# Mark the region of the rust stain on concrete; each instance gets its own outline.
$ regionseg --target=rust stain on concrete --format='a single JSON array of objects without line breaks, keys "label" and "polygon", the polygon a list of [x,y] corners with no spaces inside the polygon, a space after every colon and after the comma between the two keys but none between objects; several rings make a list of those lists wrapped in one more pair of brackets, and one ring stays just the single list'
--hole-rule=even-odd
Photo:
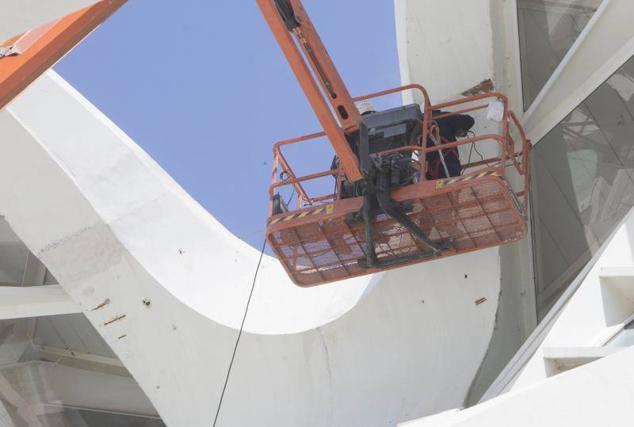
[{"label": "rust stain on concrete", "polygon": [[127,317],[126,316],[124,313],[124,315],[120,315],[104,323],[104,326],[107,326],[123,319]]},{"label": "rust stain on concrete", "polygon": [[463,92],[462,91],[462,95],[467,97],[471,96],[475,96],[480,94],[492,92],[495,89],[493,81],[490,79],[486,79],[481,82],[477,85]]}]

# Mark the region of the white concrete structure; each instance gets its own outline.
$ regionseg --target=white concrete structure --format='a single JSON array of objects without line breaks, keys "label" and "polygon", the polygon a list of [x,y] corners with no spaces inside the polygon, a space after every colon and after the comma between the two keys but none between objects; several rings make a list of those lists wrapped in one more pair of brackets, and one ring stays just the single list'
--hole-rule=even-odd
[{"label": "white concrete structure", "polygon": [[[1,178],[14,184],[0,189],[0,208],[15,232],[56,277],[137,380],[168,425],[208,425],[215,412],[257,260],[257,252],[228,233],[117,128],[55,74],[50,73],[21,95],[0,118],[1,126],[11,132],[13,144],[2,152]],[[272,258],[264,261],[257,286],[221,416],[225,426],[261,422],[267,425],[295,425],[304,419],[315,425],[379,425],[461,404],[483,356],[492,331],[499,284],[498,258],[495,249],[333,286],[302,290],[295,287]],[[444,383],[446,388],[426,397],[419,397],[419,383]],[[26,171],[16,166],[28,158],[34,167]],[[27,188],[41,188],[43,192],[24,197]],[[71,127],[64,118],[73,117],[76,121]],[[395,396],[418,396],[406,400]],[[79,260],[69,264],[68,257]]]},{"label": "white concrete structure", "polygon": [[409,427],[444,426],[507,426],[561,425],[592,426],[598,425],[621,426],[631,425],[634,417],[629,410],[634,386],[634,372],[632,368],[634,349],[625,347],[614,347],[607,345],[634,317],[634,218],[631,214],[610,240],[592,265],[571,288],[560,304],[535,332],[484,396],[485,403],[462,411],[453,411],[402,425]]},{"label": "white concrete structure", "polygon": [[[601,425],[620,426],[632,425],[634,418],[628,409],[634,385],[634,378],[630,369],[634,354],[625,344],[616,344],[615,338],[627,332],[634,313],[634,295],[631,288],[634,257],[631,231],[634,223],[630,214],[596,251],[596,255],[578,273],[576,278],[482,397],[482,403],[463,410],[457,409],[403,424],[407,426],[555,426],[564,425],[587,426]],[[526,128],[533,140],[538,141],[618,70],[634,55],[634,48],[631,43],[634,31],[629,23],[634,15],[631,1],[605,0],[600,5],[541,91],[526,114]],[[606,83],[621,91],[615,86],[616,77]]]},{"label": "white concrete structure", "polygon": [[[208,426],[214,422],[230,363],[234,360],[217,424],[223,426],[389,426],[441,412],[406,425],[420,426],[487,425],[632,425],[628,402],[634,388],[633,351],[602,346],[628,325],[634,312],[632,232],[634,220],[628,219],[606,242],[537,327],[532,245],[529,241],[310,289],[295,288],[275,258],[264,256],[238,350],[233,353],[260,253],[231,234],[176,183],[121,130],[52,70],[35,83],[0,114],[0,216],[0,248],[25,245],[26,262],[4,259],[0,291],[0,321],[70,313],[87,318],[104,342],[86,330],[69,339],[63,332],[79,326],[75,323],[39,329],[32,323],[0,323],[0,403],[0,421],[11,427],[11,405],[30,425],[41,425],[40,415],[66,408],[82,408],[151,417],[158,415],[169,426]],[[435,102],[494,88],[507,93],[516,112],[522,110],[521,71],[516,0],[395,0],[395,10],[402,80],[426,84]],[[527,114],[528,129],[535,140],[540,139],[634,54],[631,1],[605,0]],[[92,2],[61,0],[44,2],[11,0],[0,8],[0,40]],[[14,372],[37,373],[52,390],[46,401],[28,402],[10,379]],[[107,393],[91,395],[90,380],[108,384],[118,395]],[[600,49],[603,66],[589,69],[588,61]],[[467,410],[455,409],[478,401],[484,395],[485,402]],[[73,347],[92,336],[81,352]]]}]

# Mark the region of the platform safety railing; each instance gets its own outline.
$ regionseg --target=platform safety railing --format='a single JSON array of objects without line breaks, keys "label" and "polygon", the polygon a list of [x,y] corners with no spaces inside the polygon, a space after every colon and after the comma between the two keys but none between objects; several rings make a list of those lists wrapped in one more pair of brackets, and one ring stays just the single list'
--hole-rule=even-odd
[{"label": "platform safety railing", "polygon": [[[410,153],[420,181],[427,180],[428,165],[426,161],[428,154],[454,148],[474,148],[477,144],[492,143],[498,145],[497,154],[477,161],[462,164],[462,177],[475,176],[485,171],[494,171],[509,184],[517,198],[522,200],[520,208],[526,214],[529,182],[529,157],[530,143],[516,115],[508,109],[508,98],[501,93],[491,92],[434,105],[431,104],[427,91],[420,85],[412,84],[355,98],[356,101],[373,99],[410,90],[421,92],[423,101],[421,106],[423,114],[421,136],[418,145],[400,147],[383,151],[379,154],[397,153]],[[289,210],[293,210],[326,203],[331,203],[339,198],[340,183],[345,178],[341,169],[336,168],[297,177],[283,152],[283,148],[292,145],[309,142],[314,143],[321,138],[323,143],[328,143],[325,132],[319,132],[278,142],[273,147],[274,158],[272,182],[269,188],[270,204],[270,214],[272,214],[273,198],[283,187],[292,187],[296,196]],[[472,114],[486,111],[494,100],[503,104],[500,132],[490,133],[462,138],[455,142],[427,147],[427,141],[438,130],[437,121],[444,118],[461,114]],[[331,175],[336,181],[335,191],[331,193],[312,195],[306,190],[306,183],[324,178]],[[521,178],[520,183],[513,185],[508,180],[509,169]],[[351,132],[357,129],[346,129]]]}]

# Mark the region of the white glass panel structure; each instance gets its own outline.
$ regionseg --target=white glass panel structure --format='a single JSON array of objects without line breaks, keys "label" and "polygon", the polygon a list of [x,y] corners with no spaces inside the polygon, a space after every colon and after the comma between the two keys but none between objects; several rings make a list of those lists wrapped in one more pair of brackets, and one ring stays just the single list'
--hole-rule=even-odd
[{"label": "white glass panel structure", "polygon": [[634,59],[631,59],[537,144],[532,152],[532,211],[537,304],[539,318],[543,316],[561,294],[580,269],[585,265],[614,228],[634,204]]},{"label": "white glass panel structure", "polygon": [[524,109],[528,108],[550,77],[597,9],[602,0],[518,0],[520,46],[522,67]]}]

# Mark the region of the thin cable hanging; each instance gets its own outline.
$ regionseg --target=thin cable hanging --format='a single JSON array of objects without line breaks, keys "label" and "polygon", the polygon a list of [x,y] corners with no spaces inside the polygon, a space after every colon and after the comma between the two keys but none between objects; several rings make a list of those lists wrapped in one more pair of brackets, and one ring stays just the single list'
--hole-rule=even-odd
[{"label": "thin cable hanging", "polygon": [[[232,355],[223,387],[219,401],[213,424],[213,427],[215,427],[217,423],[231,373],[239,345],[250,306],[262,260],[264,255],[267,241],[265,237],[262,245],[259,258],[254,275],[249,295],[239,331],[234,347]],[[288,200],[287,205],[289,204],[295,194],[295,190],[293,190]]]},{"label": "thin cable hanging", "polygon": [[217,423],[221,409],[225,394],[237,351],[243,332],[245,323],[257,280],[257,278],[266,246],[266,238],[261,247],[260,255],[254,275],[251,287],[238,335],[234,347],[221,394],[213,423],[213,427],[215,427]]}]

